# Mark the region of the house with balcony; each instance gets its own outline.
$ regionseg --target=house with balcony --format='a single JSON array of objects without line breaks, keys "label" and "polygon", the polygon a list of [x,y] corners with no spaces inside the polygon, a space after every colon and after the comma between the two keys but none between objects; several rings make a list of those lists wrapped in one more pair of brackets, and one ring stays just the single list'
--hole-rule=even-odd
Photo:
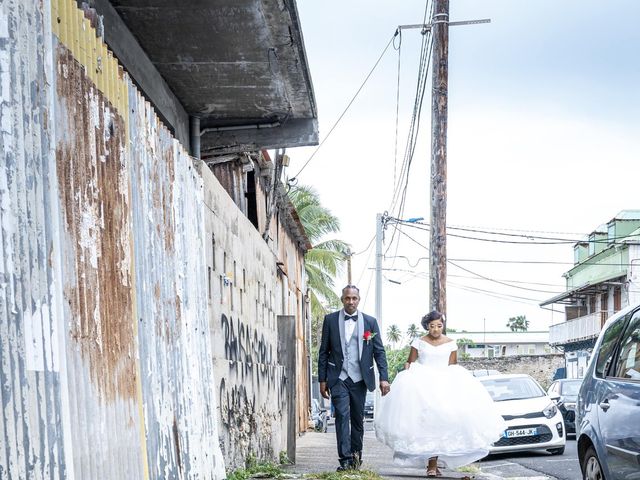
[{"label": "house with balcony", "polygon": [[567,378],[580,378],[585,371],[592,348],[605,321],[612,314],[631,304],[640,303],[640,210],[623,210],[605,224],[597,228],[583,239],[574,245],[574,266],[562,275],[566,281],[566,291],[541,303],[540,306],[557,304],[565,306],[565,320],[550,327],[549,336],[549,344],[553,347],[562,348],[565,354]]}]

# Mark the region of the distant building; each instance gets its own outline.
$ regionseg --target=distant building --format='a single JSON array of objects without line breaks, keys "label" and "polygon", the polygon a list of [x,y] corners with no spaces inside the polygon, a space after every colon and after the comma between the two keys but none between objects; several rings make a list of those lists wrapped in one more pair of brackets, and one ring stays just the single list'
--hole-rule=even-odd
[{"label": "distant building", "polygon": [[448,332],[447,336],[460,344],[459,352],[468,354],[472,358],[479,358],[484,357],[488,358],[513,356],[520,355],[544,355],[554,353],[549,344],[549,332],[545,331],[533,331],[519,332],[505,331],[503,332]]},{"label": "distant building", "polygon": [[582,240],[574,245],[574,267],[562,275],[566,278],[566,291],[543,302],[541,306],[556,304],[565,305],[565,321],[551,326],[549,333],[549,344],[564,349],[568,378],[582,377],[586,367],[592,347],[607,317],[629,305],[640,301],[640,210],[623,210],[605,225],[601,225]]}]

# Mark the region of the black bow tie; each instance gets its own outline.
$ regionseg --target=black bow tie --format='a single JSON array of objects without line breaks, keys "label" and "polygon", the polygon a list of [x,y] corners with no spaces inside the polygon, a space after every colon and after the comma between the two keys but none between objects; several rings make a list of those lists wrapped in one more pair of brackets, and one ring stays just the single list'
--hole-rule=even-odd
[{"label": "black bow tie", "polygon": [[346,320],[344,321],[352,320],[357,321],[357,315],[345,315],[344,319]]}]

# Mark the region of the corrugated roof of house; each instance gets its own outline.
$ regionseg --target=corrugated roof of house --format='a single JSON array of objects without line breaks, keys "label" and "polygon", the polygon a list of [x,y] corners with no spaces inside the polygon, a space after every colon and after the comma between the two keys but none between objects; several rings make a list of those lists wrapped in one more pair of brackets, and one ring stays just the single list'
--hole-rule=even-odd
[{"label": "corrugated roof of house", "polygon": [[622,210],[611,220],[640,220],[640,210]]},{"label": "corrugated roof of house", "polygon": [[549,331],[537,331],[517,332],[505,331],[493,332],[495,331],[479,332],[455,332],[447,333],[448,337],[454,340],[465,339],[469,339],[478,344],[517,344],[548,343],[549,335]]}]

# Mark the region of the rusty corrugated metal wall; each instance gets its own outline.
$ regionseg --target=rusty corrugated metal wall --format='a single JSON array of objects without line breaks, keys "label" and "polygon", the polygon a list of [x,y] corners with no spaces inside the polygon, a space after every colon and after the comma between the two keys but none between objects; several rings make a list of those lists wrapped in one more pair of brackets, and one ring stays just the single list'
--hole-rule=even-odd
[{"label": "rusty corrugated metal wall", "polygon": [[4,159],[0,169],[0,400],[0,478],[107,478],[224,478],[224,466],[218,443],[215,388],[206,301],[206,273],[202,256],[204,235],[202,180],[188,155],[161,123],[72,1],[5,0],[0,6],[0,140]]},{"label": "rusty corrugated metal wall", "polygon": [[61,351],[64,347],[64,322],[62,316],[61,266],[59,252],[59,215],[56,172],[53,150],[52,127],[53,93],[49,87],[53,82],[50,57],[51,49],[50,21],[38,3],[7,0],[0,4],[0,149],[2,153],[0,171],[0,478],[68,478],[73,466],[69,464],[71,450],[64,447],[70,433],[68,402],[60,388],[65,375]]}]

